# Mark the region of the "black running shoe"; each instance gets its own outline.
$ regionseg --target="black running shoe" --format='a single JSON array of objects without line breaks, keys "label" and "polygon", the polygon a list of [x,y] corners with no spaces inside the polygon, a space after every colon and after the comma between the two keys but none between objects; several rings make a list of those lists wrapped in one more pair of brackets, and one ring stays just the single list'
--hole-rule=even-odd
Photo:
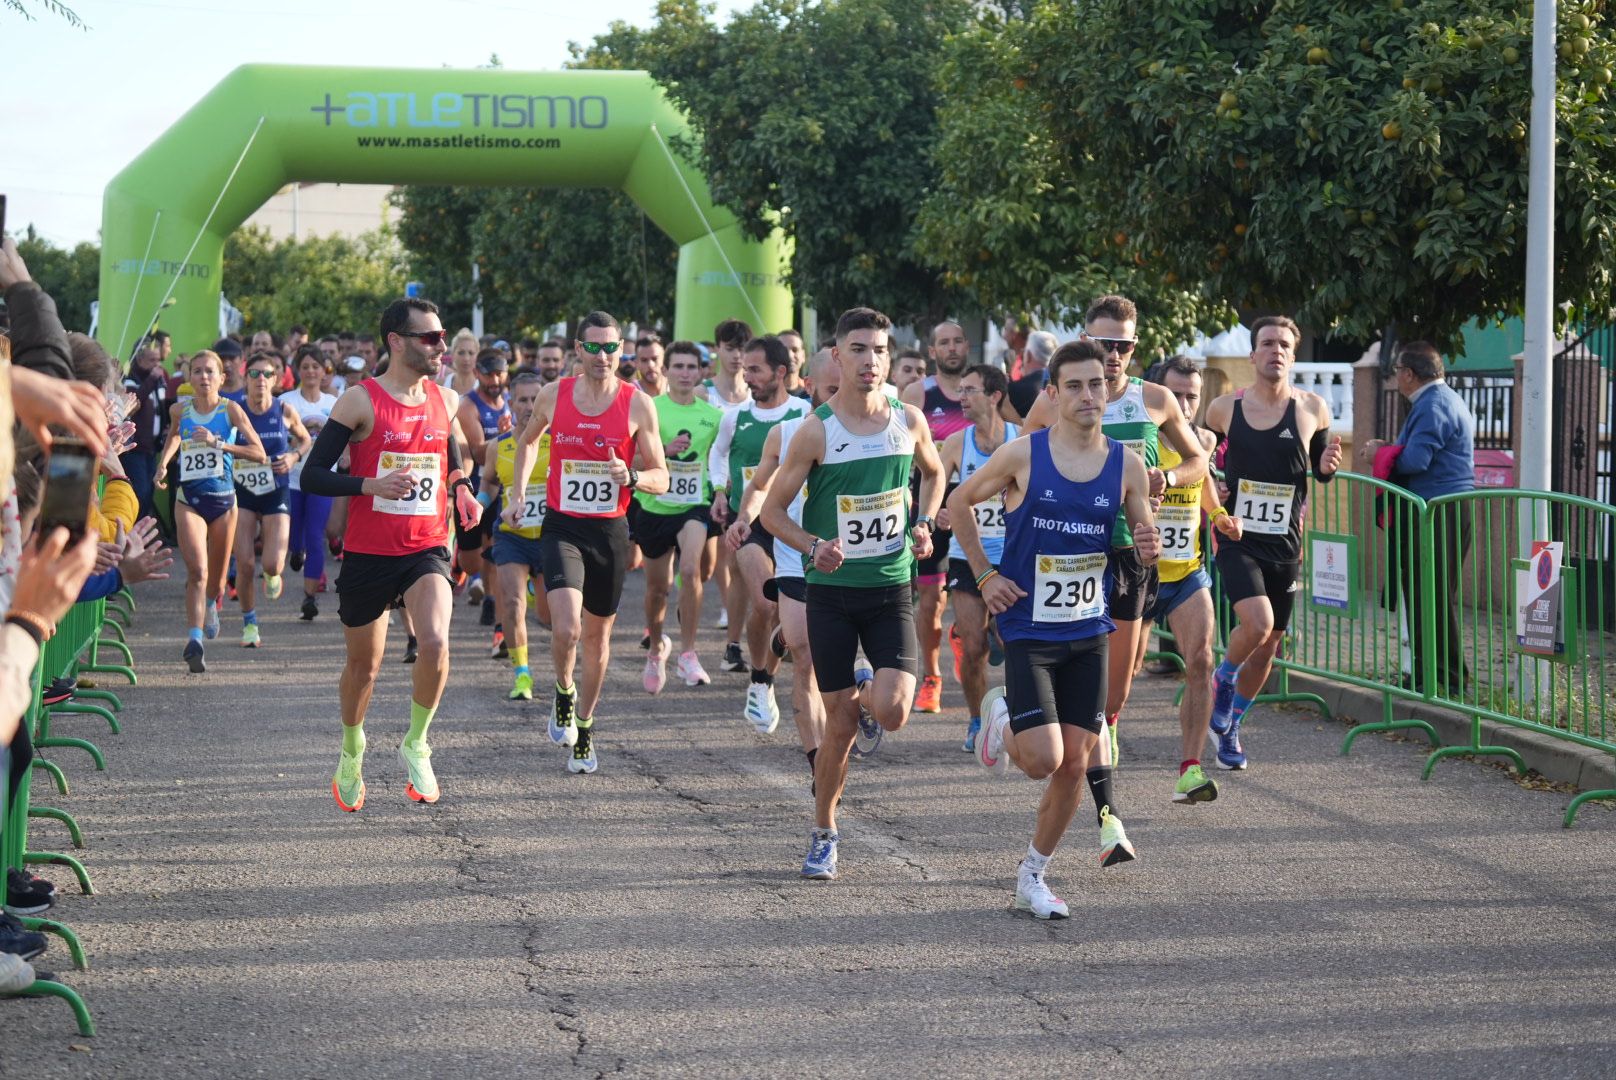
[{"label": "black running shoe", "polygon": [[741,672],[749,670],[748,666],[742,656],[739,643],[730,641],[726,646],[720,666],[722,671],[731,672]]},{"label": "black running shoe", "polygon": [[417,639],[413,636],[408,636],[406,650],[401,661],[406,664],[412,664],[416,662],[418,657],[418,644]]},{"label": "black running shoe", "polygon": [[188,641],[181,658],[187,662],[191,673],[205,673],[207,669],[204,657],[204,648],[201,642],[192,639]]},{"label": "black running shoe", "polygon": [[493,626],[495,622],[495,602],[493,596],[485,596],[482,602],[480,618],[480,625],[485,626]]},{"label": "black running shoe", "polygon": [[55,903],[55,887],[42,879],[33,878],[14,869],[7,876],[5,911],[11,914],[33,916],[47,911]]},{"label": "black running shoe", "polygon": [[314,596],[306,596],[301,607],[301,617],[302,621],[312,621],[318,616],[319,612],[317,601]]},{"label": "black running shoe", "polygon": [[0,914],[0,952],[12,953],[27,961],[41,955],[46,951],[48,940],[44,934],[27,930],[21,922],[14,917],[6,914]]},{"label": "black running shoe", "polygon": [[300,551],[289,552],[288,561],[289,570],[295,573],[302,570],[305,560],[304,552]]}]

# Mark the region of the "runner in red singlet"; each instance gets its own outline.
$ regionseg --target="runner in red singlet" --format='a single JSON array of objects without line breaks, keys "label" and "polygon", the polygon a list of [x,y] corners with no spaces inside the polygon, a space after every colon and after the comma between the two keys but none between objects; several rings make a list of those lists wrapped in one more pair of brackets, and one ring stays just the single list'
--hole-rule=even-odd
[{"label": "runner in red singlet", "polygon": [[[392,360],[384,374],[347,389],[333,408],[303,471],[303,489],[314,494],[352,497],[344,538],[344,562],[336,586],[348,653],[339,688],[345,739],[331,790],[340,808],[350,812],[360,809],[366,793],[361,771],[365,740],[363,722],[384,654],[387,607],[401,600],[418,637],[418,660],[414,667],[410,726],[399,752],[410,778],[404,791],[413,801],[431,803],[440,797],[426,735],[448,677],[448,631],[452,606],[448,554],[448,510],[451,497],[463,528],[475,528],[482,512],[459,461],[458,394],[437,384],[446,338],[434,304],[412,298],[395,301],[381,314],[380,329]],[[344,448],[350,450],[350,474],[341,477],[333,470]]]},{"label": "runner in red singlet", "polygon": [[[615,374],[622,337],[615,317],[597,310],[581,320],[576,347],[582,373],[542,388],[532,415],[517,441],[507,519],[518,525],[527,487],[537,457],[536,444],[547,427],[552,435],[540,551],[552,614],[552,655],[557,684],[548,729],[552,742],[572,748],[569,772],[593,773],[598,765],[592,729],[610,654],[610,637],[631,552],[625,515],[633,491],[661,494],[668,490],[669,478],[652,398]],[[573,679],[580,643],[585,652],[580,695]],[[646,469],[631,468],[637,450]]]}]

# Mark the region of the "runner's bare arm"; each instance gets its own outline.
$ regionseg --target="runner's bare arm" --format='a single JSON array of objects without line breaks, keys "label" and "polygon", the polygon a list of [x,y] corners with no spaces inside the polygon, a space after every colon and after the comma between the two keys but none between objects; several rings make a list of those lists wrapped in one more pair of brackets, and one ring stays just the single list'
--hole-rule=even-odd
[{"label": "runner's bare arm", "polygon": [[1025,435],[1050,427],[1057,414],[1053,399],[1047,387],[1035,400],[1021,424],[1020,429],[1021,434]]},{"label": "runner's bare arm", "polygon": [[666,494],[670,485],[670,474],[667,468],[657,412],[650,396],[638,390],[631,399],[630,422],[634,429],[637,458],[644,461],[647,467],[637,470],[635,491],[655,495]]},{"label": "runner's bare arm", "polygon": [[1143,458],[1129,449],[1124,455],[1123,496],[1126,519],[1131,525],[1136,553],[1142,565],[1154,565],[1160,554],[1160,537],[1151,508],[1150,481]]},{"label": "runner's bare arm", "polygon": [[1232,416],[1233,403],[1235,399],[1234,394],[1224,394],[1213,400],[1206,410],[1206,426],[1213,431],[1220,435],[1227,436],[1228,430]]},{"label": "runner's bare arm", "polygon": [[[794,493],[801,489],[813,467],[823,457],[825,428],[817,416],[810,416],[794,435],[785,458],[771,478],[769,489],[764,500],[760,521],[767,531],[793,549],[807,553],[817,539],[790,518],[789,509]],[[838,538],[824,538],[819,549],[841,544]]]},{"label": "runner's bare arm", "polygon": [[297,461],[306,459],[313,440],[297,413],[288,403],[282,402],[283,422],[294,437],[294,444],[289,449],[288,454],[282,456],[274,462],[274,471],[278,473],[288,473],[293,462],[287,460],[293,452],[297,455]]},{"label": "runner's bare arm", "polygon": [[[906,405],[905,410],[910,429],[915,441],[914,462],[920,476],[917,506],[917,523],[912,530],[915,554],[922,559],[930,555],[936,527],[934,523],[942,504],[944,488],[942,467],[924,412],[912,405]],[[920,516],[930,519],[928,523],[918,522]]]},{"label": "runner's bare arm", "polygon": [[480,460],[483,456],[485,440],[482,429],[480,416],[475,405],[468,397],[462,397],[454,416],[459,425],[467,455],[466,460]]},{"label": "runner's bare arm", "polygon": [[489,496],[484,505],[490,505],[498,497],[501,488],[497,473],[498,441],[487,441],[479,482],[479,494]]},{"label": "runner's bare arm", "polygon": [[745,486],[739,500],[735,505],[736,524],[747,523],[757,520],[773,475],[779,468],[780,429],[778,425],[768,430],[760,459],[752,478]]},{"label": "runner's bare arm", "polygon": [[513,467],[512,494],[504,513],[507,522],[514,526],[519,519],[528,483],[537,459],[536,444],[549,424],[555,408],[560,383],[553,383],[543,387],[540,391],[528,424],[517,436]]},{"label": "runner's bare arm", "polygon": [[1208,458],[1201,441],[1184,416],[1176,397],[1164,387],[1153,383],[1145,383],[1144,388],[1147,409],[1161,417],[1158,427],[1165,440],[1181,457],[1181,462],[1172,468],[1174,484],[1181,485],[1192,484],[1206,475]]},{"label": "runner's bare arm", "polygon": [[[959,470],[966,430],[961,430],[950,435],[946,438],[939,451],[945,488],[947,480]],[[936,516],[939,529],[947,530],[951,528],[952,511],[946,499]]]},{"label": "runner's bare arm", "polygon": [[184,408],[182,403],[176,402],[169,407],[169,425],[163,448],[159,455],[155,469],[154,484],[160,489],[167,489],[167,467],[180,443],[180,423]]},{"label": "runner's bare arm", "polygon": [[236,429],[238,438],[247,440],[226,448],[232,456],[258,463],[268,463],[269,457],[262,445],[261,440],[242,407],[235,402],[226,399],[227,414],[231,423]]},{"label": "runner's bare arm", "polygon": [[910,405],[923,410],[924,405],[925,385],[925,379],[918,379],[904,388],[900,393],[900,399],[903,404]]},{"label": "runner's bare arm", "polygon": [[[954,534],[966,556],[974,577],[980,578],[993,568],[984,551],[972,506],[1004,492],[1006,509],[1011,509],[1011,494],[1022,492],[1030,465],[1027,440],[1017,439],[1001,445],[982,466],[951,493],[948,500],[954,525]],[[999,615],[1025,594],[1013,581],[995,573],[977,587],[991,613]]]}]

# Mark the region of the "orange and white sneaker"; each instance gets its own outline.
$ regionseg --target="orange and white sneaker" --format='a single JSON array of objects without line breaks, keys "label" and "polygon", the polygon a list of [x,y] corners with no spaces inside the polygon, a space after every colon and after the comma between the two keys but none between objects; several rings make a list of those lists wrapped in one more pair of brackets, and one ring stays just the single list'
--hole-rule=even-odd
[{"label": "orange and white sneaker", "polygon": [[343,751],[339,758],[339,765],[332,782],[332,793],[339,807],[346,812],[356,812],[364,805],[366,790],[362,775],[363,747],[358,752],[353,754]]},{"label": "orange and white sneaker", "polygon": [[940,675],[928,675],[923,677],[921,684],[917,692],[914,705],[914,711],[922,713],[939,713],[941,709],[941,698],[942,680]]}]

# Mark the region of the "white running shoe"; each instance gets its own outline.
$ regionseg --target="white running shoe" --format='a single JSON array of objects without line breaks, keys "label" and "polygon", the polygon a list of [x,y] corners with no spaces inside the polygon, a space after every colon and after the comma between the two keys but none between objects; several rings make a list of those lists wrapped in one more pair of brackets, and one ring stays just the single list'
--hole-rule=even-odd
[{"label": "white running shoe", "polygon": [[1024,865],[1019,868],[1014,906],[1018,910],[1029,911],[1033,916],[1042,920],[1069,918],[1069,906],[1051,891],[1043,879],[1043,873],[1031,873]]},{"label": "white running shoe", "polygon": [[1009,756],[1004,747],[1004,735],[1008,728],[1009,712],[1004,689],[996,686],[984,696],[982,704],[983,722],[977,745],[977,756],[982,765],[1001,774],[1007,772],[1009,767]]},{"label": "white running shoe", "polygon": [[780,714],[775,698],[772,685],[752,682],[748,687],[745,717],[760,734],[772,734],[779,725]]},{"label": "white running shoe", "polygon": [[690,651],[679,654],[677,665],[678,673],[688,687],[703,685],[709,685],[711,681],[710,677],[703,667],[696,652]]},{"label": "white running shoe", "polygon": [[659,694],[665,686],[667,677],[667,660],[671,654],[672,646],[671,637],[662,634],[658,647],[649,650],[643,677],[643,684],[646,691],[651,694]]},{"label": "white running shoe", "polygon": [[727,630],[729,623],[729,617],[726,609],[720,606],[718,617],[715,624],[716,628],[722,630]]}]

